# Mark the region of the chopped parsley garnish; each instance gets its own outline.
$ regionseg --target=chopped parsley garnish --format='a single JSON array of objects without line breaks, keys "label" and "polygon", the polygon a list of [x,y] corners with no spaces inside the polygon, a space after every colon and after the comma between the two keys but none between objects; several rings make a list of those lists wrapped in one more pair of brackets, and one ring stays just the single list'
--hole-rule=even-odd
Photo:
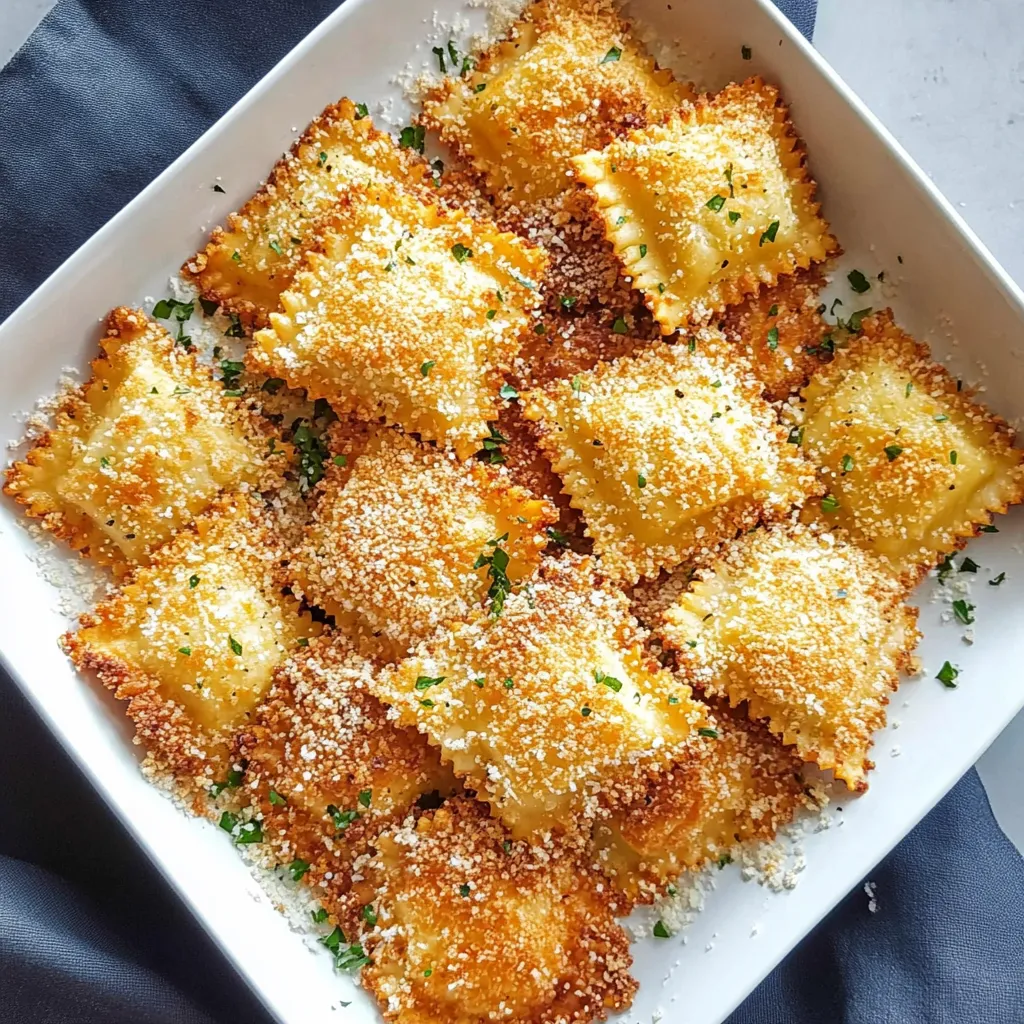
[{"label": "chopped parsley garnish", "polygon": [[471,889],[468,883],[464,883],[460,885],[459,892],[461,897],[466,898],[470,896]]},{"label": "chopped parsley garnish", "polygon": [[870,283],[862,272],[858,270],[853,270],[847,275],[850,286],[853,291],[858,294],[862,294],[870,289]]},{"label": "chopped parsley garnish", "polygon": [[624,215],[620,215],[616,221],[616,226],[621,226],[628,222],[628,216]]},{"label": "chopped parsley garnish", "polygon": [[912,392],[913,388],[913,382],[908,382],[905,387],[905,397],[909,398],[909,397]]},{"label": "chopped parsley garnish", "polygon": [[581,376],[577,375],[572,378],[571,385],[571,389],[576,396],[581,392],[582,386],[582,381]]},{"label": "chopped parsley garnish", "polygon": [[741,46],[741,55],[743,60],[752,60],[752,49],[746,45]]},{"label": "chopped parsley garnish", "polygon": [[419,676],[415,683],[415,689],[419,691],[423,691],[435,685],[439,685],[445,681],[446,677],[435,677]]},{"label": "chopped parsley garnish", "polygon": [[234,841],[236,845],[245,845],[262,843],[264,839],[261,826],[259,822],[254,820],[250,820],[241,824],[238,829],[237,833],[234,837]]},{"label": "chopped parsley garnish", "polygon": [[616,62],[620,60],[622,53],[621,47],[613,46],[608,51],[599,63],[602,64],[612,62]]},{"label": "chopped parsley garnish", "polygon": [[212,190],[217,193],[221,193],[221,194],[225,193],[225,189],[221,186],[216,183],[212,186]]},{"label": "chopped parsley garnish", "polygon": [[344,831],[353,822],[357,820],[361,817],[360,813],[354,810],[340,810],[335,804],[329,804],[326,809],[327,813],[330,817],[334,826],[338,832]]},{"label": "chopped parsley garnish", "polygon": [[219,820],[219,827],[223,830],[230,833],[234,830],[237,825],[239,820],[237,815],[229,811],[224,811]]},{"label": "chopped parsley garnish", "polygon": [[489,309],[485,314],[486,320],[493,320],[497,313],[497,309]]},{"label": "chopped parsley garnish", "polygon": [[355,106],[355,120],[360,120],[369,116],[368,106],[364,103],[357,103]]},{"label": "chopped parsley garnish", "polygon": [[153,311],[153,316],[158,319],[169,319],[173,314],[176,321],[182,323],[189,320],[194,310],[194,302],[186,303],[170,298],[158,301],[155,305]]},{"label": "chopped parsley garnish", "polygon": [[570,542],[568,535],[561,531],[553,527],[547,527],[546,534],[550,541],[560,546],[568,546]]},{"label": "chopped parsley garnish", "polygon": [[1006,572],[1000,572],[997,576],[992,579],[988,581],[990,586],[999,586],[1006,578]]},{"label": "chopped parsley garnish", "polygon": [[767,343],[769,351],[774,351],[778,348],[779,340],[779,332],[778,328],[773,326],[767,333]]},{"label": "chopped parsley garnish", "polygon": [[622,682],[615,677],[607,675],[601,670],[594,670],[593,675],[596,682],[605,685],[614,692],[620,692],[622,688]]},{"label": "chopped parsley garnish", "polygon": [[724,853],[718,858],[717,865],[720,871],[726,866],[732,862],[732,856],[728,853]]},{"label": "chopped parsley garnish", "polygon": [[422,377],[427,377],[430,373],[432,369],[436,364],[436,361],[432,360],[428,360],[421,364],[420,371]]},{"label": "chopped parsley garnish", "polygon": [[730,162],[726,168],[724,173],[729,189],[729,194],[730,198],[733,198],[735,194],[734,190],[733,175],[733,164]]},{"label": "chopped parsley garnish", "polygon": [[422,126],[407,126],[402,128],[399,137],[399,141],[400,147],[414,149],[422,154],[425,148],[425,128]]},{"label": "chopped parsley garnish", "polygon": [[848,473],[852,471],[855,465],[854,459],[848,454],[844,454],[841,461],[841,468],[844,473]]},{"label": "chopped parsley garnish", "polygon": [[940,423],[948,421],[949,417],[945,414],[938,414],[933,417],[934,422]]},{"label": "chopped parsley garnish", "polygon": [[581,715],[584,717],[588,717],[591,713],[591,707],[585,706],[581,708]]},{"label": "chopped parsley garnish", "polygon": [[503,610],[506,598],[511,592],[511,583],[507,575],[507,569],[509,562],[509,555],[499,545],[500,540],[489,542],[494,548],[492,554],[480,553],[473,565],[474,570],[488,565],[487,577],[492,581],[487,593],[487,597],[490,602],[490,614],[493,619],[500,616]]},{"label": "chopped parsley garnish", "polygon": [[222,372],[221,382],[225,389],[236,389],[239,383],[239,379],[245,368],[244,363],[240,361],[226,360],[222,360],[220,364],[220,368]]},{"label": "chopped parsley garnish", "polygon": [[200,298],[199,301],[204,314],[208,316],[214,315],[217,311],[219,307],[219,303],[215,300],[208,300],[204,298]]},{"label": "chopped parsley garnish", "polygon": [[965,556],[960,565],[958,571],[962,573],[977,573],[979,567],[977,563],[969,557]]},{"label": "chopped parsley garnish", "polygon": [[900,446],[896,444],[885,446],[884,450],[889,462],[893,462],[899,455],[903,453],[904,449]]},{"label": "chopped parsley garnish", "polygon": [[499,396],[503,399],[511,401],[517,399],[519,396],[517,389],[511,385],[506,383],[499,390]]},{"label": "chopped parsley garnish", "polygon": [[960,670],[954,666],[947,660],[943,664],[935,678],[948,688],[956,688],[957,685],[956,680],[959,674]]},{"label": "chopped parsley garnish", "polygon": [[546,333],[546,329],[544,323],[537,323],[534,328],[534,334],[542,335]]},{"label": "chopped parsley garnish", "polygon": [[719,195],[715,195],[705,203],[705,207],[715,212],[721,211],[726,201],[726,197]]},{"label": "chopped parsley garnish", "polygon": [[190,656],[192,652],[191,646],[184,646],[179,648],[178,649],[178,653],[184,656]]},{"label": "chopped parsley garnish", "polygon": [[779,311],[777,304],[773,304],[770,308],[768,312],[768,317],[776,317]]},{"label": "chopped parsley garnish", "polygon": [[740,212],[736,211],[728,211],[727,215],[729,222],[733,224],[737,223],[741,216]]},{"label": "chopped parsley garnish", "polygon": [[[239,252],[235,249],[230,257],[232,261],[239,263],[241,262],[241,256]],[[326,154],[320,154],[324,157],[326,157]]]},{"label": "chopped parsley garnish", "polygon": [[272,238],[269,243],[270,249],[280,256],[284,256],[284,251],[280,243],[276,238]]},{"label": "chopped parsley garnish", "polygon": [[720,738],[717,729],[705,727],[698,728],[698,734],[703,737],[715,739]]},{"label": "chopped parsley garnish", "polygon": [[283,806],[287,805],[287,799],[277,792],[274,788],[270,788],[268,797],[269,801],[272,806]]},{"label": "chopped parsley garnish", "polygon": [[501,445],[508,444],[508,438],[501,434],[493,424],[488,424],[489,437],[484,439],[482,451],[477,454],[491,464],[500,464],[506,461],[505,456],[501,449]]},{"label": "chopped parsley garnish", "polygon": [[322,907],[310,913],[314,923],[322,923],[327,919],[328,915],[327,911]]},{"label": "chopped parsley garnish", "polygon": [[779,221],[773,221],[766,230],[760,237],[759,246],[763,246],[767,242],[775,243],[780,223]]},{"label": "chopped parsley garnish", "polygon": [[486,83],[482,82],[474,86],[474,93],[479,93],[483,91],[486,87]]},{"label": "chopped parsley garnish", "polygon": [[956,465],[958,461],[958,454],[956,450],[950,450],[949,455],[949,461],[951,465]]},{"label": "chopped parsley garnish", "polygon": [[229,634],[228,640],[231,651],[237,656],[241,656],[243,651],[242,645],[231,635]]},{"label": "chopped parsley garnish", "polygon": [[100,458],[100,464],[101,468],[109,468],[111,464],[111,460],[105,456]]},{"label": "chopped parsley garnish", "polygon": [[576,297],[564,295],[560,297],[559,302],[562,309],[567,311],[571,309],[576,305],[578,300]]},{"label": "chopped parsley garnish", "polygon": [[974,623],[975,619],[973,613],[976,607],[963,599],[958,599],[952,602],[952,608],[955,616],[958,621],[965,625],[970,625]]},{"label": "chopped parsley garnish", "polygon": [[200,581],[200,577],[195,574],[189,577],[188,583],[189,589],[194,589],[198,585]]},{"label": "chopped parsley garnish", "polygon": [[318,157],[318,162],[321,167],[325,165],[327,161],[328,157],[328,153],[321,151]]},{"label": "chopped parsley garnish", "polygon": [[[217,782],[212,785],[209,790],[210,796],[214,798],[218,796],[226,789],[232,789],[237,788],[242,784],[244,773],[237,769],[230,769],[227,774],[226,780],[222,782]],[[244,766],[248,762],[243,762]]]},{"label": "chopped parsley garnish", "polygon": [[447,73],[447,68],[445,60],[445,52],[443,48],[439,46],[432,47],[432,52],[436,55],[438,60],[439,72],[443,75]]},{"label": "chopped parsley garnish", "polygon": [[357,799],[358,803],[365,808],[369,808],[371,806],[372,798],[372,790],[363,790],[358,793]]},{"label": "chopped parsley garnish", "polygon": [[[293,881],[297,882],[301,880],[309,870],[311,865],[301,858],[294,858],[287,867]],[[322,921],[327,916],[326,912],[322,908],[315,913],[323,913]],[[317,921],[316,914],[313,914],[314,921]]]},{"label": "chopped parsley garnish", "polygon": [[672,937],[665,923],[662,920],[658,920],[653,927],[653,936],[665,939]]},{"label": "chopped parsley garnish", "polygon": [[230,325],[224,332],[225,336],[235,338],[240,338],[245,337],[245,330],[239,316],[233,312],[229,314]]},{"label": "chopped parsley garnish", "polygon": [[826,513],[831,513],[836,511],[840,508],[840,504],[837,498],[830,494],[821,499],[820,506],[822,511]]},{"label": "chopped parsley garnish", "polygon": [[264,381],[261,387],[261,390],[269,394],[275,394],[283,387],[285,383],[284,379],[273,377]]},{"label": "chopped parsley garnish", "polygon": [[512,677],[506,677],[503,681],[503,687],[510,690],[514,688],[514,681]]},{"label": "chopped parsley garnish", "polygon": [[979,527],[979,532],[986,533],[998,533],[999,529],[992,524],[987,524]]},{"label": "chopped parsley garnish", "polygon": [[799,445],[802,444],[804,436],[804,428],[802,427],[793,426],[790,430],[787,439],[787,443]]},{"label": "chopped parsley garnish", "polygon": [[473,257],[473,251],[461,243],[455,243],[451,248],[451,252],[457,262],[462,263]]},{"label": "chopped parsley garnish", "polygon": [[376,925],[378,918],[376,912],[371,904],[368,904],[363,907],[361,914],[362,918],[371,929]]},{"label": "chopped parsley garnish", "polygon": [[327,447],[321,439],[313,430],[309,420],[298,420],[293,428],[292,438],[297,454],[300,489],[306,492],[322,479],[324,472],[324,463],[329,454]]},{"label": "chopped parsley garnish", "polygon": [[339,454],[334,456],[331,460],[335,466],[341,467],[345,467],[347,464],[347,457],[343,454]]},{"label": "chopped parsley garnish", "polygon": [[638,488],[642,489],[647,486],[647,480],[643,473],[638,473],[637,478],[637,484]]},{"label": "chopped parsley garnish", "polygon": [[619,317],[614,320],[612,327],[612,331],[617,334],[625,335],[628,331],[628,326],[624,318]]}]

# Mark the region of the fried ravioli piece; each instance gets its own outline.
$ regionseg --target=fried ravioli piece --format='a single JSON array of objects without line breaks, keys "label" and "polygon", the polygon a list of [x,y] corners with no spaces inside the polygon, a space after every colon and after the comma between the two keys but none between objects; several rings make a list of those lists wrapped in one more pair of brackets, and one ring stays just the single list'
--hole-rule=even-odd
[{"label": "fried ravioli piece", "polygon": [[376,695],[392,706],[401,724],[418,727],[515,835],[524,836],[552,829],[567,829],[595,814],[602,802],[614,805],[640,791],[646,774],[670,763],[674,752],[703,721],[701,708],[691,700],[688,688],[676,682],[644,649],[645,634],[629,615],[627,599],[620,591],[595,576],[592,560],[567,554],[561,560],[546,559],[538,575],[520,590],[463,624],[441,631],[395,668],[384,670],[371,684]]},{"label": "fried ravioli piece", "polygon": [[661,345],[526,395],[525,416],[540,423],[542,447],[585,520],[603,571],[628,583],[676,565],[691,556],[754,526],[760,520],[780,517],[815,491],[814,473],[778,425],[772,408],[761,398],[762,385],[717,332],[705,328],[692,341],[693,351],[685,344]]},{"label": "fried ravioli piece", "polygon": [[363,653],[386,661],[399,659],[442,624],[468,615],[482,603],[488,589],[487,568],[477,562],[500,546],[510,557],[505,573],[512,581],[528,576],[536,566],[547,541],[544,528],[558,518],[554,508],[513,483],[503,469],[474,460],[459,462],[451,451],[430,447],[389,428],[374,428],[362,454],[343,467],[330,466],[303,545],[292,560],[296,589],[336,618],[337,626],[355,639]]},{"label": "fried ravioli piece", "polygon": [[685,105],[666,124],[651,126],[573,160],[578,178],[590,189],[625,274],[632,278],[666,335],[703,321],[785,275],[824,259],[839,249],[814,199],[815,187],[806,170],[804,153],[776,89],[756,77]]},{"label": "fried ravioli piece", "polygon": [[81,619],[81,628],[62,637],[61,646],[79,669],[93,671],[118,699],[128,700],[127,713],[148,753],[148,767],[160,774],[172,774],[180,784],[203,790],[225,774],[230,738],[245,722],[271,682],[273,670],[304,639],[320,628],[299,611],[298,602],[282,593],[278,567],[283,554],[268,525],[266,513],[253,502],[236,496],[221,500],[157,552],[149,566],[139,567],[115,594]]},{"label": "fried ravioli piece", "polygon": [[750,719],[767,721],[769,728],[804,759],[830,770],[852,790],[866,789],[865,773],[873,766],[866,756],[874,733],[885,724],[885,706],[919,639],[915,610],[903,605],[904,588],[876,557],[829,534],[796,523],[757,531],[727,545],[697,573],[690,591],[667,611],[658,636],[675,651],[680,678],[708,693],[727,698],[734,707],[746,700]]},{"label": "fried ravioli piece", "polygon": [[324,110],[274,168],[265,185],[236,213],[229,215],[227,229],[216,227],[207,246],[184,265],[183,272],[195,280],[204,298],[238,315],[246,326],[265,327],[270,313],[278,309],[281,292],[290,287],[305,251],[313,246],[320,221],[352,186],[372,184],[415,191],[425,180],[425,167],[411,156],[411,150],[398,149],[390,135],[378,131],[362,110],[346,98]]},{"label": "fried ravioli piece", "polygon": [[889,310],[862,321],[862,333],[817,372],[803,393],[802,430],[804,452],[820,469],[828,493],[822,501],[808,503],[804,518],[844,529],[854,542],[878,555],[909,582],[914,582],[930,567],[966,542],[991,516],[1024,499],[1024,454],[1013,446],[1013,432],[1004,421],[973,401],[968,390],[932,359],[928,350],[896,326]]},{"label": "fried ravioli piece", "polygon": [[584,1024],[629,1006],[637,986],[628,973],[631,962],[627,936],[616,922],[605,891],[581,861],[578,849],[551,839],[538,846],[513,841],[482,805],[462,797],[408,821],[379,838],[375,855],[363,867],[374,928],[365,941],[372,962],[362,970],[361,983],[376,997],[385,1019],[396,1024],[432,1024],[437,1021],[482,1024],[499,1020],[511,1024]]},{"label": "fried ravioli piece", "polygon": [[367,851],[369,842],[384,827],[402,818],[421,795],[439,790],[446,794],[453,788],[453,776],[441,764],[438,754],[416,730],[397,726],[389,720],[386,708],[368,691],[372,665],[356,653],[344,636],[336,633],[315,638],[277,669],[272,685],[249,726],[236,740],[235,756],[246,764],[245,777],[246,794],[261,811],[263,836],[280,862],[292,862],[291,873],[326,891],[335,914],[345,916],[350,927],[353,916],[342,911],[351,880],[350,869],[353,858]]},{"label": "fried ravioli piece", "polygon": [[759,723],[751,722],[738,712],[717,704],[708,725],[689,745],[673,769],[652,779],[643,798],[596,824],[593,843],[596,860],[618,890],[635,902],[650,903],[685,870],[699,868],[709,861],[723,861],[740,843],[772,840],[780,828],[789,823],[800,808],[812,806],[801,775],[802,763],[790,748],[784,747]]},{"label": "fried ravioli piece", "polygon": [[445,79],[424,98],[424,122],[482,175],[498,202],[545,199],[567,191],[573,184],[570,158],[604,146],[624,130],[659,121],[694,94],[690,88],[676,82],[668,71],[659,69],[608,0],[539,0],[528,7],[507,38],[479,57],[472,73]]},{"label": "fried ravioli piece", "polygon": [[321,251],[307,254],[307,268],[297,275],[293,289],[282,295],[283,312],[271,314],[272,328],[258,332],[247,357],[254,369],[306,389],[310,397],[327,399],[339,415],[351,412],[364,419],[383,418],[427,439],[451,444],[465,458],[478,448],[500,407],[498,391],[519,347],[518,335],[528,323],[528,313],[539,301],[535,288],[546,261],[543,253],[485,223],[405,197],[353,188],[326,221]]},{"label": "fried ravioli piece", "polygon": [[141,311],[121,307],[111,312],[89,382],[65,395],[56,411],[55,424],[20,461],[8,468],[4,491],[26,506],[27,513],[76,550],[122,573],[134,564],[148,564],[156,548],[210,505],[222,490],[270,485],[278,477],[274,467],[284,459],[267,457],[269,432],[237,397],[228,396],[213,374]]},{"label": "fried ravioli piece", "polygon": [[727,309],[720,325],[724,334],[752,363],[755,375],[765,384],[764,395],[770,401],[782,401],[805,385],[822,362],[818,354],[820,343],[830,329],[822,315],[818,296],[824,282],[818,267],[814,268],[781,278],[776,286],[763,289],[739,305]]}]

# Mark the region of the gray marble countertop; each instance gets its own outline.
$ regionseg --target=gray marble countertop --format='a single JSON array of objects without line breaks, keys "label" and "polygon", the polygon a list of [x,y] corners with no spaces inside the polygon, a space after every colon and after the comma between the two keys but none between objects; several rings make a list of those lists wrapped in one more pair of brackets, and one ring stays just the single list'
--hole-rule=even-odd
[{"label": "gray marble countertop", "polygon": [[[1016,281],[1024,287],[1024,174],[1024,47],[1024,3],[1017,0],[837,0],[820,0],[814,41],[817,47],[928,173]],[[977,764],[1000,825],[1023,853],[1024,841],[1024,712],[1020,713]],[[1,0],[0,5],[0,67],[9,60],[55,0]]]}]

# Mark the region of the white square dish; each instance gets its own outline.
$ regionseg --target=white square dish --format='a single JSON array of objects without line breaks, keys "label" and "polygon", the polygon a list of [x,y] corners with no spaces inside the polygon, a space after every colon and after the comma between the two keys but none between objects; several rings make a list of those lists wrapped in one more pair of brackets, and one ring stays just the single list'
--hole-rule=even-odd
[{"label": "white square dish", "polygon": [[[679,1024],[712,1024],[723,1019],[844,894],[854,887],[959,778],[1024,703],[1024,686],[1006,681],[1000,669],[1024,660],[1024,637],[1015,620],[1015,607],[1024,601],[1024,516],[1014,514],[998,521],[1000,532],[972,545],[971,554],[982,567],[974,590],[976,643],[967,645],[943,604],[928,601],[934,584],[920,588],[923,673],[893,697],[889,728],[877,737],[870,792],[840,801],[842,825],[808,836],[798,886],[781,894],[742,880],[736,867],[717,873],[706,908],[680,936],[642,939],[633,946],[641,992],[623,1020],[648,1021],[658,1013]],[[680,77],[710,88],[759,72],[780,87],[806,145],[826,214],[845,249],[835,292],[850,303],[844,272],[854,267],[885,276],[857,305],[892,305],[900,322],[964,379],[981,381],[985,404],[1011,421],[1024,415],[1024,365],[1015,346],[1024,333],[1024,297],[919,170],[810,47],[765,0],[638,0],[629,9],[648,37],[682,42],[668,62]],[[244,202],[295,135],[324,105],[343,95],[368,103],[379,124],[405,124],[410,110],[395,81],[432,64],[431,47],[449,38],[445,25],[465,25],[461,38],[484,25],[485,13],[458,0],[348,0],[178,160],[71,258],[0,327],[0,348],[7,370],[0,382],[0,406],[11,442],[21,435],[23,414],[39,396],[52,393],[65,366],[84,367],[94,353],[100,319],[114,306],[165,293],[168,277],[202,244],[210,227]],[[0,656],[5,667],[87,775],[274,1015],[290,1024],[379,1021],[376,1009],[321,955],[314,955],[273,906],[224,836],[211,826],[187,817],[140,775],[128,724],[112,699],[76,675],[54,642],[68,624],[34,559],[37,542],[16,524],[19,512],[7,502],[0,513],[0,547],[9,578],[0,598]],[[947,658],[961,668],[959,689],[946,689],[932,678]],[[997,572],[1007,573],[1002,587],[985,584]]]}]

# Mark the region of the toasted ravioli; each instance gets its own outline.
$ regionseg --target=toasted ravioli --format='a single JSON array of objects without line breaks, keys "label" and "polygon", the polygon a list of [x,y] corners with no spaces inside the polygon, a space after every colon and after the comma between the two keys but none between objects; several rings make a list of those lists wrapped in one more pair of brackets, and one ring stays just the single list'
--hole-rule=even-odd
[{"label": "toasted ravioli", "polygon": [[327,399],[337,413],[350,412],[367,419],[383,418],[427,439],[448,442],[464,457],[476,450],[488,433],[486,422],[497,418],[501,382],[519,347],[518,335],[528,323],[527,311],[538,303],[536,286],[546,261],[542,253],[511,235],[457,213],[447,213],[412,199],[352,189],[327,220],[320,253],[307,254],[308,268],[298,274],[293,289],[282,296],[283,313],[271,315],[272,328],[258,332],[247,357],[255,369],[307,390],[311,397]]},{"label": "toasted ravioli", "polygon": [[807,383],[811,375],[821,364],[821,343],[830,328],[823,318],[818,296],[823,284],[820,270],[813,268],[780,279],[776,286],[762,290],[739,305],[726,309],[721,327],[724,334],[752,363],[755,375],[763,382],[765,397],[772,402],[784,400]]},{"label": "toasted ravioli", "polygon": [[638,791],[645,773],[669,764],[674,752],[702,722],[702,712],[686,688],[655,662],[642,645],[645,636],[628,613],[628,601],[621,592],[595,577],[592,561],[568,554],[560,560],[546,559],[537,577],[498,606],[432,638],[399,666],[383,671],[371,684],[375,694],[392,706],[400,723],[421,729],[453,767],[517,836],[565,827],[594,814],[602,803],[615,805]]},{"label": "toasted ravioli", "polygon": [[524,415],[541,423],[541,442],[575,507],[581,510],[604,572],[628,581],[652,575],[755,525],[761,519],[782,516],[816,489],[813,468],[787,440],[771,408],[761,397],[762,385],[715,331],[702,330],[688,343],[658,345],[633,358],[622,359],[528,394]]},{"label": "toasted ravioli", "polygon": [[283,595],[276,571],[283,553],[271,535],[263,511],[241,498],[225,499],[178,534],[156,554],[148,566],[138,568],[117,593],[82,618],[81,628],[62,637],[62,647],[80,669],[93,670],[117,698],[128,701],[127,713],[136,725],[138,739],[146,746],[152,769],[205,787],[223,774],[228,739],[244,723],[270,683],[274,669],[300,641],[320,628],[299,612],[298,602]]},{"label": "toasted ravioli", "polygon": [[249,725],[236,739],[236,758],[247,765],[244,777],[245,792],[262,814],[264,841],[271,844],[279,861],[295,862],[292,875],[311,875],[307,880],[329,891],[335,899],[348,891],[352,858],[366,851],[368,842],[388,823],[401,819],[420,795],[439,789],[447,793],[453,785],[451,773],[443,768],[437,752],[416,729],[398,727],[388,719],[387,710],[368,690],[372,665],[353,651],[347,639],[337,633],[314,638],[278,668],[272,685]]},{"label": "toasted ravioli", "polygon": [[855,542],[885,559],[896,571],[912,581],[971,536],[996,513],[1024,499],[1023,453],[1012,446],[1013,434],[1004,421],[971,400],[970,393],[943,368],[932,361],[929,351],[895,325],[890,310],[862,321],[862,333],[816,374],[803,393],[802,432],[804,452],[819,466],[828,494],[821,502],[809,502],[804,518],[843,528]]},{"label": "toasted ravioli", "polygon": [[650,902],[686,869],[698,868],[710,861],[724,862],[741,842],[772,840],[780,828],[789,823],[800,808],[811,805],[801,776],[802,762],[791,749],[783,746],[763,726],[726,707],[716,707],[713,716],[671,770],[651,780],[643,798],[596,824],[594,835],[594,857],[618,890],[637,902]]},{"label": "toasted ravioli", "polygon": [[579,179],[590,189],[624,271],[641,292],[665,335],[699,322],[787,274],[824,259],[838,248],[814,198],[815,186],[805,170],[803,151],[775,88],[756,77],[686,105],[664,125],[654,125],[573,160]]},{"label": "toasted ravioli", "polygon": [[278,309],[281,292],[290,287],[305,251],[314,246],[319,222],[353,185],[375,184],[393,189],[405,187],[414,191],[425,179],[425,167],[410,156],[411,151],[398,149],[390,135],[378,131],[361,109],[345,98],[327,108],[313,121],[289,153],[278,162],[264,186],[238,212],[229,216],[227,227],[215,229],[207,246],[187,262],[182,270],[194,279],[204,297],[237,314],[244,325],[266,326],[270,313]]},{"label": "toasted ravioli", "polygon": [[442,624],[466,616],[483,601],[488,590],[487,567],[478,563],[500,546],[508,555],[507,576],[514,581],[531,574],[548,540],[543,529],[558,518],[554,507],[513,483],[504,469],[474,460],[460,462],[451,451],[433,448],[389,428],[377,428],[352,466],[330,466],[303,545],[292,560],[296,589],[334,616],[339,628],[355,638],[364,653],[386,661],[398,659]]},{"label": "toasted ravioli", "polygon": [[603,887],[587,871],[576,850],[563,843],[530,844],[513,841],[481,805],[463,797],[407,822],[378,839],[376,853],[363,868],[374,928],[364,940],[372,962],[362,970],[361,983],[378,999],[384,1019],[401,1024],[433,1024],[442,1020],[466,1024],[568,1024],[599,1019],[630,1004],[637,985],[628,973],[632,961],[627,936],[616,922]]},{"label": "toasted ravioli", "polygon": [[690,88],[676,82],[668,71],[658,69],[608,0],[541,0],[529,6],[506,38],[478,59],[474,70],[460,77],[448,77],[427,95],[424,102],[424,121],[481,173],[498,201],[542,199],[564,192],[574,185],[570,158],[604,146],[624,130],[661,120],[694,94]]},{"label": "toasted ravioli", "polygon": [[147,564],[158,547],[211,503],[222,490],[272,482],[280,458],[267,458],[269,434],[238,398],[225,394],[224,386],[168,333],[139,310],[117,308],[110,314],[100,356],[92,362],[92,379],[65,395],[56,412],[55,424],[20,461],[8,468],[4,491],[25,505],[30,516],[83,554],[123,572],[132,564]]},{"label": "toasted ravioli", "polygon": [[765,719],[771,731],[796,748],[801,757],[833,771],[852,790],[866,789],[867,754],[874,732],[884,725],[888,693],[893,691],[917,641],[916,610],[903,605],[904,588],[873,555],[814,528],[793,524],[752,533],[728,545],[698,573],[692,587],[666,613],[659,635],[675,652],[681,678],[711,694],[727,698],[733,707],[746,700],[750,719]]}]

